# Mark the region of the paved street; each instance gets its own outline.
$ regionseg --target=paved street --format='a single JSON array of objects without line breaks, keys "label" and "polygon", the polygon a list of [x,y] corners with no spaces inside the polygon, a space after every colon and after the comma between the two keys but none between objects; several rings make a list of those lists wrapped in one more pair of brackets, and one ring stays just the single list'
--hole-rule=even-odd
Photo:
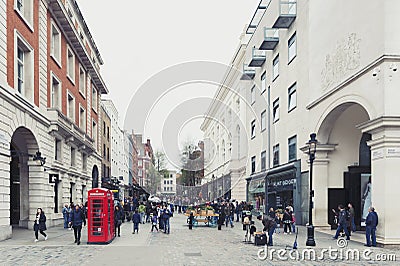
[{"label": "paved street", "polygon": [[[220,232],[216,228],[200,227],[194,228],[190,231],[185,224],[187,218],[182,215],[176,215],[171,220],[171,234],[167,235],[162,233],[150,233],[150,224],[140,225],[139,234],[131,235],[132,223],[125,222],[122,226],[121,237],[114,240],[111,244],[106,246],[86,245],[87,238],[86,227],[83,232],[82,244],[78,246],[73,243],[73,232],[59,227],[48,229],[49,240],[45,241],[40,236],[38,244],[33,242],[34,236],[33,231],[20,229],[16,230],[12,239],[0,243],[1,265],[107,265],[111,264],[126,265],[272,265],[322,265],[338,263],[325,255],[325,260],[319,262],[306,260],[294,260],[280,261],[275,252],[273,259],[259,260],[257,253],[261,247],[242,243],[245,234],[240,223],[235,223],[235,228],[223,227]],[[316,236],[317,246],[315,250],[317,258],[323,248],[338,248],[335,241],[331,239],[331,235],[317,232]],[[274,245],[274,250],[285,249],[289,252],[293,245],[294,235],[285,235],[281,234],[275,234]],[[385,253],[396,254],[399,261],[400,258],[400,248],[374,248],[372,254]],[[305,227],[300,227],[298,240],[299,254],[303,252],[306,236]],[[346,261],[346,265],[376,265],[377,262],[362,260],[360,261]],[[363,244],[354,241],[350,241],[347,248],[360,250],[361,252],[365,251]],[[262,226],[257,222],[256,226],[259,230]],[[397,265],[394,261],[387,265]],[[290,258],[287,253],[285,258]]]}]

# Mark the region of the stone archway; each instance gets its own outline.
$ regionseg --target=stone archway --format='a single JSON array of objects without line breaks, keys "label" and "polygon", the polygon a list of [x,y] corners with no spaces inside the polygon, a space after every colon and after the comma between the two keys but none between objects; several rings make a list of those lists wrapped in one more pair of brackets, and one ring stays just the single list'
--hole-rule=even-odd
[{"label": "stone archway", "polygon": [[97,165],[94,165],[92,169],[92,188],[97,188],[99,185],[99,173]]},{"label": "stone archway", "polygon": [[14,132],[11,139],[10,148],[11,159],[10,164],[10,225],[28,228],[29,224],[30,206],[30,190],[29,185],[31,182],[30,177],[31,175],[30,170],[36,162],[32,162],[32,158],[35,153],[40,150],[35,137],[31,131],[24,127],[19,127]]},{"label": "stone archway", "polygon": [[[349,171],[349,167],[356,168],[360,165],[360,156],[361,146],[365,146],[366,139],[361,130],[357,126],[370,120],[369,112],[359,103],[349,101],[340,103],[327,111],[322,117],[316,131],[319,143],[317,150],[316,158],[314,162],[314,177],[315,187],[314,185],[315,195],[314,202],[315,206],[314,210],[315,226],[325,226],[332,222],[331,208],[339,203],[342,204],[347,204],[348,198],[336,196],[332,197],[332,191],[336,190],[345,189],[345,180],[344,176],[345,172]],[[331,200],[335,197],[335,201]],[[343,195],[346,194],[344,190]]]}]

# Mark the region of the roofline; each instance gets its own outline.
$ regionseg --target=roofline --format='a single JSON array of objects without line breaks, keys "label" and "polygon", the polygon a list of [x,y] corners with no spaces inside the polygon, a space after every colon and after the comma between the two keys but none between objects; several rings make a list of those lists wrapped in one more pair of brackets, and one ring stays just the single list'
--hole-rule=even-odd
[{"label": "roofline", "polygon": [[76,0],[74,0],[72,1],[78,13],[80,19],[83,25],[85,31],[88,35],[89,37],[89,39],[95,51],[95,53],[98,59],[100,64],[103,65],[104,63],[104,62],[97,47],[93,38],[88,27],[88,26],[85,21],[82,13],[80,9]]}]

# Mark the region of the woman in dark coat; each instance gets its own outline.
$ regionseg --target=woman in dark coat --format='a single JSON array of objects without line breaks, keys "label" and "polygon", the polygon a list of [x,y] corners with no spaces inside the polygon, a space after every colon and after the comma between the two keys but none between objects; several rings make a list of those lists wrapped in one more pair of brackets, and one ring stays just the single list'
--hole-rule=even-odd
[{"label": "woman in dark coat", "polygon": [[42,234],[45,238],[45,240],[47,240],[48,236],[43,232],[47,230],[46,225],[46,217],[42,209],[40,208],[37,209],[36,217],[34,225],[35,237],[35,242],[38,242],[38,233]]},{"label": "woman in dark coat", "polygon": [[118,205],[115,207],[114,214],[115,231],[115,235],[119,235],[117,236],[120,237],[120,227],[122,223],[123,216],[123,212]]}]

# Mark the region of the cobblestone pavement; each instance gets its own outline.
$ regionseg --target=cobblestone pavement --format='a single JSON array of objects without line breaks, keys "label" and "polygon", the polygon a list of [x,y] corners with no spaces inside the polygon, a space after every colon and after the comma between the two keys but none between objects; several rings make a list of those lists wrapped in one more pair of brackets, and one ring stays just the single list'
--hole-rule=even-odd
[{"label": "cobblestone pavement", "polygon": [[[268,249],[267,256],[273,255],[273,259],[268,258],[264,260],[259,259],[257,254],[262,247],[243,243],[245,233],[240,223],[236,223],[234,228],[223,226],[221,232],[215,228],[200,226],[189,230],[186,224],[186,217],[182,215],[175,215],[171,220],[171,234],[166,234],[159,232],[150,233],[150,224],[140,225],[139,234],[132,234],[132,223],[123,223],[121,237],[117,237],[110,245],[86,245],[87,233],[84,227],[82,234],[82,243],[79,247],[73,243],[73,232],[59,227],[51,228],[47,231],[49,238],[46,242],[41,237],[39,243],[34,243],[33,231],[22,229],[14,230],[12,239],[0,242],[1,265],[108,265],[112,264],[125,265],[331,265],[339,263],[343,265],[398,265],[398,262],[386,262],[368,261],[362,258],[365,248],[362,243],[350,241],[345,249],[340,249],[330,234],[316,232],[315,236],[317,244],[315,251],[316,257],[320,256],[323,248],[327,249],[324,259],[318,260],[302,260],[303,255],[312,252],[305,248],[306,232],[305,227],[299,227],[298,248],[299,259],[292,259],[288,256],[296,257],[296,253],[292,250],[294,235],[274,234],[274,246]],[[396,254],[396,260],[400,261],[400,248],[372,248],[369,257],[374,259],[376,254]],[[346,253],[350,249],[359,249],[361,260],[346,260]],[[343,259],[334,260],[328,255],[329,248],[341,250]],[[287,259],[286,261],[278,260],[278,250],[282,250],[281,256]],[[257,229],[261,229],[260,222],[256,222]],[[359,235],[358,239],[363,239],[363,235]],[[260,255],[264,255],[263,251]]]}]

